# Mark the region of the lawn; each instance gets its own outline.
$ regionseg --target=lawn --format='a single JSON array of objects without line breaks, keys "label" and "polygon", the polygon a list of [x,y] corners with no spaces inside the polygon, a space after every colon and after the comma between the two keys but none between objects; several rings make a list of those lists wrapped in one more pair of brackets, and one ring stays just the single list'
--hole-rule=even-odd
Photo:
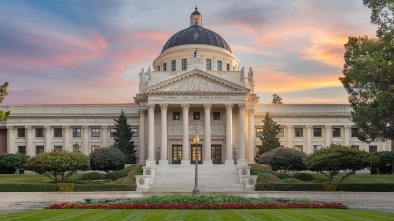
[{"label": "lawn", "polygon": [[[53,183],[53,180],[43,175],[37,174],[0,174],[0,183],[26,183],[30,184],[37,183],[35,184],[44,183]],[[67,182],[84,183],[95,183],[98,181],[82,181],[80,177],[84,174],[75,174],[66,180]],[[108,183],[111,181],[107,181],[101,180],[100,183]]]},{"label": "lawn", "polygon": [[[362,174],[358,175],[353,175],[344,180],[343,183],[394,183],[394,175],[375,175],[365,174]],[[325,182],[327,181],[327,177],[322,174],[313,174],[314,180],[313,182]],[[334,182],[339,182],[339,181],[344,174],[341,174],[334,176]]]},{"label": "lawn", "polygon": [[320,221],[343,221],[347,220],[368,221],[386,221],[394,219],[394,214],[392,213],[369,210],[350,210],[328,209],[288,209],[284,210],[280,209],[248,210],[158,210],[108,210],[100,209],[74,210],[33,210],[0,215],[0,220],[5,221],[17,221],[21,220],[28,221],[32,220],[37,221],[37,220],[56,221],[60,220],[85,221],[92,220],[96,221],[107,220],[147,220],[151,221],[158,220],[168,220],[173,221],[180,220],[184,221],[191,220],[195,221],[202,220],[211,220],[215,221],[224,220],[254,220],[258,221],[271,220],[269,221],[278,220],[290,221],[288,220],[307,221],[313,220]]}]

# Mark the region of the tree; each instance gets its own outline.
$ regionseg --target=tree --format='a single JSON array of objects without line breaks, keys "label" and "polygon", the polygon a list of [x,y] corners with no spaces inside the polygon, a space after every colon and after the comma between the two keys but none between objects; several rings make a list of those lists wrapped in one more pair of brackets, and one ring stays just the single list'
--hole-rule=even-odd
[{"label": "tree", "polygon": [[92,170],[102,170],[107,172],[111,170],[119,170],[124,168],[125,160],[125,156],[122,152],[122,151],[117,148],[100,148],[90,154],[90,165]]},{"label": "tree", "polygon": [[353,109],[352,113],[352,120],[358,128],[359,139],[363,141],[372,141],[382,139],[394,139],[394,43],[393,39],[394,35],[393,22],[394,8],[394,4],[392,0],[364,0],[364,4],[372,9],[371,22],[378,25],[377,38],[363,37],[350,37],[345,46],[346,51],[344,55],[345,63],[343,71],[344,77],[339,78],[349,95],[348,99]]},{"label": "tree", "polygon": [[[0,85],[0,102],[1,104],[4,99],[6,95],[7,96],[8,94],[7,89],[9,84],[7,83],[9,82],[6,82],[2,85]],[[4,110],[0,110],[0,121],[6,120],[10,113],[10,111],[5,112]]]},{"label": "tree", "polygon": [[278,133],[280,129],[279,130],[280,125],[273,121],[271,114],[267,112],[263,121],[264,126],[260,137],[259,137],[262,142],[262,145],[258,145],[258,153],[259,155],[263,153],[274,149],[280,146],[279,138],[277,136]]},{"label": "tree", "polygon": [[29,158],[25,165],[26,169],[31,170],[37,173],[42,174],[55,181],[55,183],[63,183],[66,179],[74,174],[80,170],[84,171],[90,169],[89,157],[81,153],[75,153],[60,151],[53,151],[51,152],[41,153],[33,157]]},{"label": "tree", "polygon": [[130,125],[127,122],[127,118],[123,111],[123,109],[118,119],[115,119],[116,133],[115,131],[114,138],[115,142],[114,146],[123,152],[126,157],[126,163],[131,164],[135,164],[137,160],[136,152],[134,144],[134,142],[132,139],[132,134]]},{"label": "tree", "polygon": [[280,147],[277,148],[268,152],[263,153],[260,157],[259,162],[263,161],[269,164],[273,171],[280,171],[287,172],[292,170],[295,171],[305,170],[306,168],[302,161],[302,159],[307,155],[303,152],[299,151],[292,148]]},{"label": "tree", "polygon": [[393,167],[394,161],[394,152],[387,151],[383,151],[381,152],[377,152],[373,154],[379,157],[379,164],[374,168],[372,169],[378,169],[379,174],[392,174]]},{"label": "tree", "polygon": [[279,95],[275,94],[273,94],[273,98],[272,103],[275,104],[283,104],[282,99]]},{"label": "tree", "polygon": [[18,153],[16,154],[0,154],[0,173],[4,173],[8,174],[19,173],[20,170],[23,170],[24,165],[27,161],[29,157],[28,155]]},{"label": "tree", "polygon": [[330,183],[333,181],[334,176],[338,174],[340,170],[341,171],[345,171],[346,174],[341,178],[339,182],[343,181],[348,177],[352,175],[357,171],[371,166],[377,165],[379,161],[378,157],[364,151],[363,151],[338,144],[332,144],[331,146],[318,150],[307,156],[303,160],[303,162],[309,170],[319,172],[325,175],[328,179]]}]

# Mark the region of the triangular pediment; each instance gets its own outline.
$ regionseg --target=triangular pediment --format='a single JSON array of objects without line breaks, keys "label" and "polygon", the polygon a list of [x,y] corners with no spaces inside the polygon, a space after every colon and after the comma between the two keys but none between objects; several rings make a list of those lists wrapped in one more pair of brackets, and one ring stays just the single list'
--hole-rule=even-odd
[{"label": "triangular pediment", "polygon": [[184,93],[188,94],[193,93],[232,93],[247,94],[250,90],[245,87],[216,76],[205,72],[200,70],[196,69],[185,73],[181,75],[170,79],[149,87],[143,90],[147,94],[158,94],[177,93],[181,94]]}]

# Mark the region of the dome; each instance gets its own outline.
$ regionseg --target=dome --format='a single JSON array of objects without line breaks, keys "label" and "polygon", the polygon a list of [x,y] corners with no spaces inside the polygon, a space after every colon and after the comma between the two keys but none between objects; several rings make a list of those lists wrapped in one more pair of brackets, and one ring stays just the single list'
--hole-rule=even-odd
[{"label": "dome", "polygon": [[231,54],[231,49],[225,40],[218,34],[208,29],[202,27],[198,25],[193,25],[188,28],[182,30],[173,35],[166,43],[163,48],[162,52],[172,47],[189,44],[202,44],[214,46],[222,48],[230,52]]}]

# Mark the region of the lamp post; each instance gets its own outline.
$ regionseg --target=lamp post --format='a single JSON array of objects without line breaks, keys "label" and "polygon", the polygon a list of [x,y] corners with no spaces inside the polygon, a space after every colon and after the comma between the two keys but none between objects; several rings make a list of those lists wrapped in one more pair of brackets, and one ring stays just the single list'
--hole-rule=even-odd
[{"label": "lamp post", "polygon": [[[195,186],[192,192],[193,195],[198,195],[200,192],[198,185],[198,144],[200,140],[200,139],[197,134],[197,122],[195,121],[196,134],[193,139],[193,141],[195,145]],[[195,120],[197,120],[196,118]]]}]

